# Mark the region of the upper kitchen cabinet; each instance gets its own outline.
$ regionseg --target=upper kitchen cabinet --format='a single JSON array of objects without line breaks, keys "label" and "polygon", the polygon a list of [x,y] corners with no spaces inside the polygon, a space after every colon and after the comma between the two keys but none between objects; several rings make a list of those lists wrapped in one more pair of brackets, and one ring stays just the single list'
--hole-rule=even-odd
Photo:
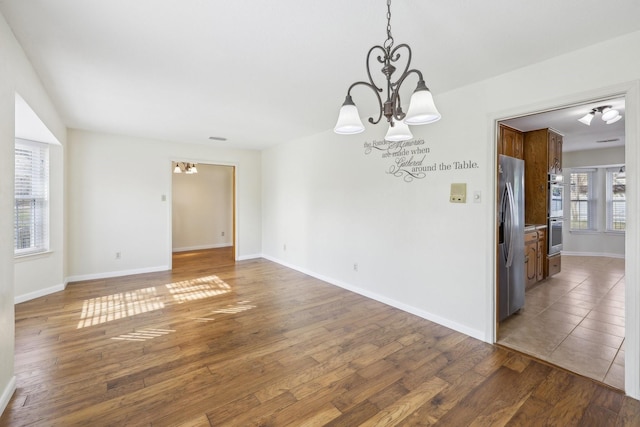
[{"label": "upper kitchen cabinet", "polygon": [[548,184],[549,174],[560,174],[562,170],[562,142],[563,136],[556,131],[545,128],[524,133],[524,143],[523,147],[525,164],[525,222],[533,224],[546,224],[549,215],[548,196]]},{"label": "upper kitchen cabinet", "polygon": [[499,126],[498,150],[498,154],[502,154],[508,156],[523,159],[524,157],[523,140],[524,142],[523,133],[517,130],[501,124]]},{"label": "upper kitchen cabinet", "polygon": [[562,174],[562,152],[563,136],[560,134],[548,128],[548,170],[549,174]]},{"label": "upper kitchen cabinet", "polygon": [[[552,129],[541,129],[524,133],[524,140],[525,160],[529,157],[535,158],[535,162],[546,165],[546,174],[560,174],[562,171],[562,153],[563,135]],[[549,178],[545,175],[544,179],[545,181]]]}]

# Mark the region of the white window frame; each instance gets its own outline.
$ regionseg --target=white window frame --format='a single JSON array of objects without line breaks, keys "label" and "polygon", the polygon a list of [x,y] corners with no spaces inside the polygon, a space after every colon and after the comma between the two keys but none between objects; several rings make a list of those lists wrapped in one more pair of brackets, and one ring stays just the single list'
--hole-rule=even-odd
[{"label": "white window frame", "polygon": [[[623,224],[624,228],[614,228],[614,221],[613,209],[614,199],[613,186],[614,178],[621,172],[621,167],[616,167],[606,169],[606,231],[616,233],[625,233],[626,225],[626,196],[624,200],[625,204],[625,218]],[[626,183],[625,185],[625,196],[626,194]]]},{"label": "white window frame", "polygon": [[[593,168],[578,168],[570,170],[569,191],[569,226],[571,232],[590,232],[597,231],[597,203],[598,201],[595,190],[596,182],[597,170]],[[587,228],[573,228],[572,223],[573,225],[572,216],[573,215],[572,208],[573,200],[571,196],[571,189],[572,174],[586,173],[588,182],[586,206],[587,212]]]},{"label": "white window frame", "polygon": [[[48,252],[50,247],[49,234],[50,215],[49,208],[49,188],[50,184],[49,169],[49,144],[45,143],[21,139],[15,139],[14,212],[13,218],[14,228],[14,255],[17,257]],[[25,153],[19,155],[19,151]]]}]

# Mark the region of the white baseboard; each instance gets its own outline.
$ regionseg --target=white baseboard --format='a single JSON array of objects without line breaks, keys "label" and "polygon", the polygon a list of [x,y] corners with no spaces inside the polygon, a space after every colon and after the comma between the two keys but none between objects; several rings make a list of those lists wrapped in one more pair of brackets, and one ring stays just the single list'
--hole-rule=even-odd
[{"label": "white baseboard", "polygon": [[434,314],[376,293],[330,278],[285,262],[273,257],[263,255],[262,257],[269,260],[284,266],[316,278],[323,281],[385,304],[391,306],[446,327],[461,333],[485,342],[490,342],[485,335],[484,331],[474,329]]},{"label": "white baseboard", "polygon": [[250,260],[250,259],[267,258],[260,254],[253,254],[251,255],[245,255],[239,256],[237,257],[237,261]]},{"label": "white baseboard", "polygon": [[174,248],[171,250],[175,253],[176,252],[181,252],[199,250],[213,249],[216,248],[229,247],[233,246],[232,243],[222,243],[220,244],[204,245],[194,246],[184,247]]},{"label": "white baseboard", "polygon": [[9,381],[0,396],[0,416],[2,415],[8,404],[16,389],[16,378],[14,375]]},{"label": "white baseboard", "polygon": [[14,297],[14,304],[18,304],[24,302],[47,295],[65,290],[67,281],[65,283],[60,285],[56,285],[45,289],[43,289],[25,294],[19,295]]},{"label": "white baseboard", "polygon": [[83,275],[69,276],[66,280],[67,283],[88,280],[93,280],[107,278],[118,277],[139,274],[155,272],[166,271],[170,269],[167,265],[161,266],[142,268],[138,269],[124,270],[111,272],[107,272]]},{"label": "white baseboard", "polygon": [[625,259],[625,254],[607,253],[602,253],[584,252],[564,251],[564,249],[561,253],[562,256],[573,256],[596,257],[605,257],[621,259]]}]

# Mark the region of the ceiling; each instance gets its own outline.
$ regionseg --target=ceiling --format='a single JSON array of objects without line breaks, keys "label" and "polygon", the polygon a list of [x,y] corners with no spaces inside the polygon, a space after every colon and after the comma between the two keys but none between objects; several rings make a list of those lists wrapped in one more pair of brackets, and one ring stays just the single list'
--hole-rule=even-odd
[{"label": "ceiling", "polygon": [[[366,78],[365,59],[368,49],[386,39],[386,4],[381,0],[332,0],[316,1],[280,0],[273,2],[242,0],[227,1],[213,0],[0,0],[0,9],[29,58],[68,128],[225,147],[261,149],[281,142],[316,134],[332,128],[349,84]],[[640,29],[640,2],[636,0],[617,0],[614,7],[602,0],[490,0],[486,1],[450,0],[444,1],[396,0],[392,6],[392,28],[395,44],[409,43],[413,50],[413,66],[421,70],[432,93],[437,94]],[[376,98],[362,90],[353,94],[363,116],[372,114]],[[211,141],[211,137],[225,137],[227,141]],[[415,83],[406,83],[409,94]]]},{"label": "ceiling", "polygon": [[[553,128],[563,135],[563,152],[606,148],[624,146],[625,140],[625,98],[612,98],[545,112],[537,113],[502,121],[501,122],[524,132],[544,128]],[[597,113],[588,126],[578,121],[578,120],[593,109],[602,106],[610,106],[622,115],[622,119],[612,124],[607,124],[601,120],[601,114]]]}]

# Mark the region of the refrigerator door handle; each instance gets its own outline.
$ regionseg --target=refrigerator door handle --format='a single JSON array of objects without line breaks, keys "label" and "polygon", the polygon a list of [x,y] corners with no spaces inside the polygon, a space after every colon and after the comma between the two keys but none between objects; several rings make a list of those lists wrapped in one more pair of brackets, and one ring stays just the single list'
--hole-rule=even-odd
[{"label": "refrigerator door handle", "polygon": [[506,182],[506,190],[509,206],[509,234],[508,253],[506,263],[506,267],[510,268],[513,262],[514,252],[514,238],[515,234],[514,230],[515,216],[515,198],[512,186],[510,182]]}]

